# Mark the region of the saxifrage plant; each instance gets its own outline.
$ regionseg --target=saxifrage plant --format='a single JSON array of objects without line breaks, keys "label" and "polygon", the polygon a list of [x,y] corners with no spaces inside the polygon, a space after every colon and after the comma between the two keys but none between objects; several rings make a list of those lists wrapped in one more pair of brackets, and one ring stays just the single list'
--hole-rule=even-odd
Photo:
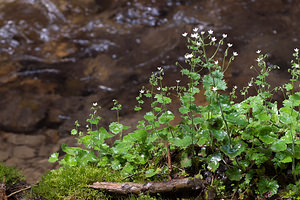
[{"label": "saxifrage plant", "polygon": [[[280,67],[269,65],[265,62],[267,56],[258,51],[257,66],[250,67],[258,73],[257,77],[251,79],[248,85],[238,92],[237,87],[228,88],[224,75],[230,64],[239,53],[235,52],[230,56],[232,44],[228,43],[223,45],[227,35],[223,34],[219,40],[213,35],[213,30],[199,32],[196,27],[189,38],[188,33],[181,34],[187,38],[188,48],[190,52],[185,55],[185,64],[178,64],[182,74],[187,80],[187,86],[180,86],[180,80],[176,81],[176,86],[170,87],[165,86],[163,81],[164,71],[161,66],[149,79],[150,88],[143,87],[137,97],[138,105],[134,109],[139,112],[144,104],[144,98],[149,98],[151,102],[151,110],[145,113],[144,119],[138,122],[136,130],[123,136],[123,131],[129,128],[119,122],[119,111],[123,108],[115,99],[113,108],[117,113],[117,121],[110,124],[108,130],[99,126],[101,118],[97,113],[100,108],[95,102],[92,107],[92,112],[89,119],[86,133],[78,131],[79,123],[75,122],[76,128],[70,133],[77,136],[78,143],[85,148],[62,145],[62,150],[67,154],[58,162],[65,167],[70,166],[79,166],[91,164],[101,167],[109,167],[114,170],[118,170],[126,178],[130,177],[134,180],[143,177],[144,180],[161,180],[179,175],[184,176],[199,176],[205,178],[211,175],[210,185],[215,188],[219,196],[225,198],[228,192],[240,198],[248,196],[259,196],[259,198],[268,198],[278,194],[284,197],[300,198],[299,184],[300,164],[300,143],[299,139],[300,127],[299,120],[300,92],[296,92],[299,87],[300,64],[299,50],[295,48],[294,57],[289,71],[291,75],[290,82],[274,88],[266,81],[271,71]],[[174,100],[170,96],[175,92],[180,100],[179,110],[181,122],[176,125],[171,123],[175,116],[169,107]],[[202,86],[208,105],[198,105],[195,100]],[[272,98],[276,92],[281,92],[284,99],[281,107]],[[112,146],[107,145],[106,140],[120,134],[120,139],[115,141]],[[58,161],[58,153],[53,153],[48,161],[53,162]],[[252,87],[258,93],[254,96],[248,96],[248,91]],[[236,98],[238,93],[245,99],[238,102]],[[225,47],[225,53],[220,57],[220,47]]]}]

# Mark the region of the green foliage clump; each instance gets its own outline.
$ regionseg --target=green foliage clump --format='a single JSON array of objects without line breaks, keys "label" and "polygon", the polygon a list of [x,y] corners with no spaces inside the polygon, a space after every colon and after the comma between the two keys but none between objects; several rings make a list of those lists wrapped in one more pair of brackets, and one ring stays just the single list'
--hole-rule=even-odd
[{"label": "green foliage clump", "polygon": [[3,183],[8,187],[12,186],[20,182],[21,181],[25,181],[24,175],[23,177],[21,173],[21,172],[15,168],[14,167],[10,167],[6,166],[2,163],[0,163],[0,183]]},{"label": "green foliage clump", "polygon": [[[86,148],[62,146],[62,150],[66,153],[59,163],[66,168],[74,166],[87,166],[92,163],[98,167],[107,167],[118,172],[124,177],[131,177],[131,180],[163,180],[167,177],[178,176],[198,176],[210,180],[206,190],[214,190],[222,198],[232,194],[241,199],[249,197],[259,196],[263,198],[273,197],[280,194],[289,195],[290,199],[299,196],[299,192],[295,190],[299,184],[298,180],[300,169],[300,142],[299,138],[300,128],[300,92],[296,92],[299,87],[300,66],[299,50],[295,48],[295,60],[291,62],[290,75],[290,81],[283,85],[272,88],[266,80],[271,71],[280,67],[268,65],[265,61],[267,55],[262,54],[258,51],[257,65],[250,67],[257,72],[257,77],[251,79],[248,85],[239,91],[237,87],[229,88],[225,80],[224,75],[230,64],[238,54],[237,52],[230,53],[232,44],[224,45],[224,40],[228,36],[224,33],[219,41],[213,35],[213,31],[197,33],[198,29],[194,29],[191,37],[187,37],[187,33],[182,35],[187,38],[189,52],[185,56],[185,64],[178,64],[184,77],[187,82],[186,86],[180,86],[178,79],[176,86],[170,87],[165,86],[163,80],[165,71],[160,67],[149,79],[150,88],[143,87],[137,99],[139,105],[135,107],[135,111],[140,111],[144,102],[143,98],[149,98],[151,102],[151,110],[144,115],[144,119],[138,122],[136,130],[124,136],[123,131],[129,128],[119,122],[119,111],[123,108],[115,99],[113,109],[117,114],[117,121],[110,124],[108,130],[99,126],[101,118],[97,113],[101,107],[94,103],[88,123],[86,133],[77,130],[80,125],[76,122],[76,128],[70,133],[77,136],[78,143]],[[175,125],[171,123],[175,118],[170,106],[173,100],[170,95],[175,93],[180,102],[179,110],[181,122]],[[195,102],[202,86],[208,105],[199,105]],[[278,92],[282,92],[284,99],[280,108],[272,96]],[[112,146],[107,145],[106,140],[118,134],[121,138],[115,141]],[[54,153],[50,158],[50,162],[58,161],[58,153]],[[221,46],[225,46],[223,60],[219,54]],[[256,95],[248,97],[249,89],[256,90]],[[244,97],[240,102],[235,101],[237,95]]]}]

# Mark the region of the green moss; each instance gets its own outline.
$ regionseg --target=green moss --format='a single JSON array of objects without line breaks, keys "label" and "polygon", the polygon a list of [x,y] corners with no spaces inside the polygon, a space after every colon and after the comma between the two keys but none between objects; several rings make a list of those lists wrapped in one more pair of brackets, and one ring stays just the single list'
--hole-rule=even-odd
[{"label": "green moss", "polygon": [[[33,187],[31,191],[31,199],[32,197],[50,200],[53,199],[57,200],[58,199],[62,200],[79,199],[91,200],[104,199],[126,199],[125,195],[121,197],[119,196],[117,197],[100,190],[98,190],[86,187],[96,181],[104,181],[123,182],[122,177],[120,173],[107,168],[100,168],[89,166],[85,166],[83,167],[73,167],[61,168],[56,170],[52,170],[42,177],[38,185]],[[153,199],[147,195],[143,195],[136,198],[132,196],[127,199]]]},{"label": "green moss", "polygon": [[6,166],[2,163],[0,163],[0,182],[4,183],[5,181],[5,185],[9,187],[14,185],[20,182],[20,181],[24,181],[25,179],[21,174],[21,172],[14,167],[10,167]]}]

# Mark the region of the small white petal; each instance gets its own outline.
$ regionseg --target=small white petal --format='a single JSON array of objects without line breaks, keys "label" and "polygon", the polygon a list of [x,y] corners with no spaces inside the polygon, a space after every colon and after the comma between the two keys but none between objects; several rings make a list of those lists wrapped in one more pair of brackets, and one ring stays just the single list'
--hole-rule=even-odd
[{"label": "small white petal", "polygon": [[228,47],[232,47],[232,44],[230,43],[227,44]]},{"label": "small white petal", "polygon": [[209,30],[208,32],[210,35],[213,34],[213,30]]},{"label": "small white petal", "polygon": [[252,85],[251,81],[248,85],[250,88]]},{"label": "small white petal", "polygon": [[194,57],[193,56],[193,54],[186,54],[185,57],[187,59]]},{"label": "small white petal", "polygon": [[256,53],[259,54],[261,53],[261,50],[257,50]]},{"label": "small white petal", "polygon": [[196,42],[196,45],[200,46],[202,44],[200,42]]},{"label": "small white petal", "polygon": [[162,68],[161,67],[157,67],[158,70],[160,71]]},{"label": "small white petal", "polygon": [[237,86],[235,84],[234,89],[237,89]]},{"label": "small white petal", "polygon": [[223,39],[224,38],[227,38],[227,34],[222,34]]},{"label": "small white petal", "polygon": [[93,106],[97,106],[98,105],[96,101],[94,104],[93,102]]},{"label": "small white petal", "polygon": [[145,91],[141,89],[140,92],[142,95]]},{"label": "small white petal", "polygon": [[198,28],[194,28],[193,31],[196,32],[198,31]]},{"label": "small white petal", "polygon": [[204,35],[205,33],[205,31],[201,31],[201,35]]},{"label": "small white petal", "polygon": [[176,80],[177,83],[180,83],[181,80]]},{"label": "small white petal", "polygon": [[185,37],[189,34],[186,32],[181,35],[184,37]]},{"label": "small white petal", "polygon": [[215,42],[217,39],[214,37],[211,38],[212,42]]},{"label": "small white petal", "polygon": [[216,66],[218,64],[218,60],[217,60],[213,63],[215,63]]},{"label": "small white petal", "polygon": [[199,34],[198,33],[195,33],[191,34],[191,37],[194,38],[198,38],[199,36]]},{"label": "small white petal", "polygon": [[299,50],[300,49],[296,48],[294,50],[297,54]]},{"label": "small white petal", "polygon": [[238,53],[237,52],[233,52],[233,56],[238,56]]},{"label": "small white petal", "polygon": [[161,90],[160,86],[159,88],[158,86],[157,90]]},{"label": "small white petal", "polygon": [[259,62],[261,61],[261,58],[257,58],[256,61]]},{"label": "small white petal", "polygon": [[213,91],[217,91],[217,87],[213,87],[212,89]]}]

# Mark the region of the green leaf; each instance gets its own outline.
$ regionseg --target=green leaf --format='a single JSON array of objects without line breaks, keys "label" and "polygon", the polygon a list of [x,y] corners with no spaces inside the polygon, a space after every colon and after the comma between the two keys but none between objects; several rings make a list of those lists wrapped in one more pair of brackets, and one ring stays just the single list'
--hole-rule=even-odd
[{"label": "green leaf", "polygon": [[275,163],[277,161],[281,163],[288,163],[292,162],[292,154],[289,152],[286,151],[282,152],[277,152],[275,155],[275,160],[274,158]]},{"label": "green leaf", "polygon": [[164,124],[169,122],[173,120],[175,116],[174,115],[171,111],[167,111],[165,112],[160,116],[158,120],[160,124]]},{"label": "green leaf", "polygon": [[277,139],[277,135],[273,132],[273,128],[270,126],[263,126],[259,128],[258,129],[259,135],[259,139],[265,143],[267,144],[271,144],[275,142]]},{"label": "green leaf", "polygon": [[111,162],[111,166],[113,170],[117,170],[121,169],[122,166],[121,165],[119,161],[120,160],[114,160]]},{"label": "green leaf", "polygon": [[193,142],[191,137],[189,136],[185,136],[185,137],[181,139],[182,138],[170,138],[169,140],[170,144],[178,147],[185,148],[192,144],[192,142]]},{"label": "green leaf", "polygon": [[213,135],[219,142],[224,140],[226,138],[227,134],[224,130],[213,130],[212,128],[211,132],[212,130]]},{"label": "green leaf", "polygon": [[271,117],[268,113],[264,112],[260,111],[262,112],[257,113],[255,116],[258,120],[263,121],[268,121],[272,118]]},{"label": "green leaf", "polygon": [[187,168],[192,166],[192,160],[191,160],[186,152],[182,153],[182,155],[180,163],[182,168]]},{"label": "green leaf", "polygon": [[117,122],[113,122],[109,125],[109,129],[112,133],[116,134],[120,133],[123,129],[123,125]]},{"label": "green leaf", "polygon": [[145,141],[147,137],[148,132],[144,129],[139,129],[135,130],[133,133],[129,133],[128,136],[129,136],[135,140],[141,143],[145,143]]},{"label": "green leaf", "polygon": [[172,103],[170,102],[172,101],[171,98],[164,96],[162,95],[164,94],[156,94],[155,97],[159,103],[166,104]]},{"label": "green leaf", "polygon": [[127,176],[131,174],[133,174],[134,168],[135,167],[131,164],[129,163],[125,163],[127,164],[123,167],[122,173]]},{"label": "green leaf", "polygon": [[152,122],[156,119],[156,116],[152,113],[154,112],[147,112],[144,116],[144,117],[147,121]]},{"label": "green leaf", "polygon": [[240,181],[242,177],[242,170],[241,170],[237,168],[229,168],[226,172],[226,174],[231,181]]},{"label": "green leaf", "polygon": [[62,162],[64,165],[73,166],[77,166],[77,161],[75,157],[68,154],[67,153],[64,157],[64,160],[63,158]]},{"label": "green leaf", "polygon": [[85,150],[81,150],[83,151],[80,151],[77,157],[77,163],[82,166],[86,166],[89,163],[97,162],[98,161],[97,157],[93,151]]},{"label": "green leaf", "polygon": [[75,129],[72,129],[71,134],[71,135],[75,135],[79,132]]},{"label": "green leaf", "polygon": [[287,149],[286,141],[280,139],[280,140],[275,141],[271,146],[272,151],[277,152],[283,151]]},{"label": "green leaf", "polygon": [[214,172],[218,169],[219,165],[219,161],[223,160],[222,159],[222,156],[219,152],[208,156],[207,161],[208,165],[208,169],[213,172]]},{"label": "green leaf", "polygon": [[190,112],[190,110],[187,106],[183,106],[179,108],[179,112],[182,114],[186,114]]},{"label": "green leaf", "polygon": [[152,177],[160,172],[160,168],[155,169],[157,170],[151,169],[147,170],[145,174],[146,177],[148,178]]},{"label": "green leaf", "polygon": [[268,192],[270,197],[276,194],[277,194],[277,189],[278,191],[279,186],[276,180],[270,180],[266,178],[260,178],[259,182],[258,183],[258,190],[261,195]]},{"label": "green leaf", "polygon": [[51,155],[48,160],[48,162],[53,163],[58,161],[59,153],[55,153],[51,154]]},{"label": "green leaf", "polygon": [[69,147],[65,144],[62,144],[61,147],[62,151],[70,155],[78,155],[78,153],[81,149],[82,148],[76,147]]},{"label": "green leaf", "polygon": [[233,158],[239,155],[243,152],[245,148],[244,145],[240,144],[237,144],[233,146],[229,145],[225,145],[221,146],[221,148],[220,149],[228,156],[232,159]]}]

